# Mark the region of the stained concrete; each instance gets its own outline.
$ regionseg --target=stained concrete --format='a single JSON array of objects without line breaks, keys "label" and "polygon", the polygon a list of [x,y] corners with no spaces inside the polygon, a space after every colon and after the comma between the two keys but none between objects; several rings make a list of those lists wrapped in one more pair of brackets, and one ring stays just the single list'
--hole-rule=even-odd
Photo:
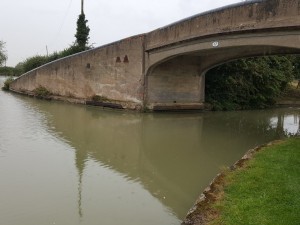
[{"label": "stained concrete", "polygon": [[53,62],[29,72],[23,75],[19,78],[11,85],[11,89],[21,92],[32,92],[40,86],[45,87],[54,95],[70,98],[89,100],[94,96],[98,96],[119,102],[126,107],[134,109],[141,108],[143,97],[143,42],[144,36],[137,36],[114,43],[110,45],[98,48],[72,56]]}]

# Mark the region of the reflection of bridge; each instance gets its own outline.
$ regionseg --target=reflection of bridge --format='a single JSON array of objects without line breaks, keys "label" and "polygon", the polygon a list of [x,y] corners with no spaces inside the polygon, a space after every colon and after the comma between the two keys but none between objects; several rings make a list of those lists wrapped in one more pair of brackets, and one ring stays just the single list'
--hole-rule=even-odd
[{"label": "reflection of bridge", "polygon": [[[283,110],[275,111],[273,116],[268,113],[243,112],[243,116],[235,116],[235,112],[224,114],[223,112],[210,114],[178,114],[170,116],[165,114],[137,114],[109,111],[100,111],[93,107],[89,108],[68,104],[42,102],[34,105],[40,112],[44,112],[50,122],[50,126],[58,136],[65,139],[75,150],[75,163],[79,176],[78,188],[79,215],[84,216],[84,203],[87,198],[87,193],[83,193],[89,174],[86,169],[92,161],[99,167],[107,167],[129,180],[139,183],[166,207],[171,209],[179,218],[183,218],[186,212],[198,195],[218,172],[220,165],[230,165],[236,160],[238,155],[242,155],[247,150],[256,145],[275,139],[284,132],[284,118],[286,114]],[[272,123],[270,125],[270,118],[274,118]],[[295,115],[300,114],[295,109]]]},{"label": "reflection of bridge", "polygon": [[233,5],[197,15],[145,34],[129,38],[54,62],[26,74],[12,84],[11,88],[16,91],[29,92],[39,86],[43,86],[50,90],[54,95],[76,98],[87,100],[96,95],[102,96],[112,103],[117,104],[123,107],[139,109],[147,108],[151,109],[164,108],[200,108],[205,99],[204,93],[205,79],[205,74],[207,70],[228,61],[244,57],[266,55],[300,53],[300,0],[254,0]]}]

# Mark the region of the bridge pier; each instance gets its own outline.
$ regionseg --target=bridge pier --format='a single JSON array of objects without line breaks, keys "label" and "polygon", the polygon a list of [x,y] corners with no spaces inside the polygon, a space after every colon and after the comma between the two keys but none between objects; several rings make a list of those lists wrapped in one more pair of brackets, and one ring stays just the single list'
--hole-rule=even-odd
[{"label": "bridge pier", "polygon": [[146,107],[151,110],[194,109],[199,109],[203,108],[203,103],[205,99],[204,94],[205,81],[204,74],[201,69],[201,59],[197,56],[180,56],[161,63],[150,70],[146,77]]}]

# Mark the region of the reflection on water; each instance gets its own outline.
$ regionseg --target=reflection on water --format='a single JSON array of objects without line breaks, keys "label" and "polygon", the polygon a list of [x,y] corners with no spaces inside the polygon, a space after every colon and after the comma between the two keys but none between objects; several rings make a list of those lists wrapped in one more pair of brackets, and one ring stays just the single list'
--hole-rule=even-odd
[{"label": "reflection on water", "polygon": [[150,224],[179,224],[200,193],[223,165],[230,165],[242,156],[247,149],[278,138],[290,133],[299,133],[300,109],[281,109],[261,111],[229,112],[214,112],[191,114],[138,114],[120,111],[102,110],[98,108],[37,100],[1,92],[0,97],[0,161],[1,193],[0,217],[4,224]]}]

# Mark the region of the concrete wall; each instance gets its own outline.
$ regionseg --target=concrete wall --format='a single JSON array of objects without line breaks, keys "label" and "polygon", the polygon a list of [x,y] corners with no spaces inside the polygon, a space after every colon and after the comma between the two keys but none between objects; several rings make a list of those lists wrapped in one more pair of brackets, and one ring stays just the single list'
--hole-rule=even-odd
[{"label": "concrete wall", "polygon": [[198,103],[203,102],[203,97],[204,93],[202,93],[203,87],[203,79],[199,73],[200,65],[199,58],[192,56],[181,56],[174,59],[165,62],[161,64],[154,68],[147,78],[147,96],[146,100],[148,104],[147,107],[153,110],[153,106],[161,104],[165,105],[168,104],[181,104]]},{"label": "concrete wall", "polygon": [[91,99],[93,96],[97,95],[111,100],[111,102],[116,102],[126,108],[141,108],[143,100],[143,63],[144,51],[143,49],[144,35],[132,37],[103,47],[98,48],[56,61],[29,72],[18,79],[10,86],[15,91],[29,93],[40,86],[44,87],[57,96],[61,96],[85,100]]},{"label": "concrete wall", "polygon": [[194,38],[202,38],[206,36],[214,36],[226,33],[239,32],[250,30],[255,31],[253,30],[267,29],[286,28],[300,25],[300,4],[299,0],[255,0],[257,1],[249,2],[239,3],[234,6],[226,7],[200,14],[167,26],[153,31],[147,34],[146,43],[146,50],[149,50],[176,43],[190,40]]}]

